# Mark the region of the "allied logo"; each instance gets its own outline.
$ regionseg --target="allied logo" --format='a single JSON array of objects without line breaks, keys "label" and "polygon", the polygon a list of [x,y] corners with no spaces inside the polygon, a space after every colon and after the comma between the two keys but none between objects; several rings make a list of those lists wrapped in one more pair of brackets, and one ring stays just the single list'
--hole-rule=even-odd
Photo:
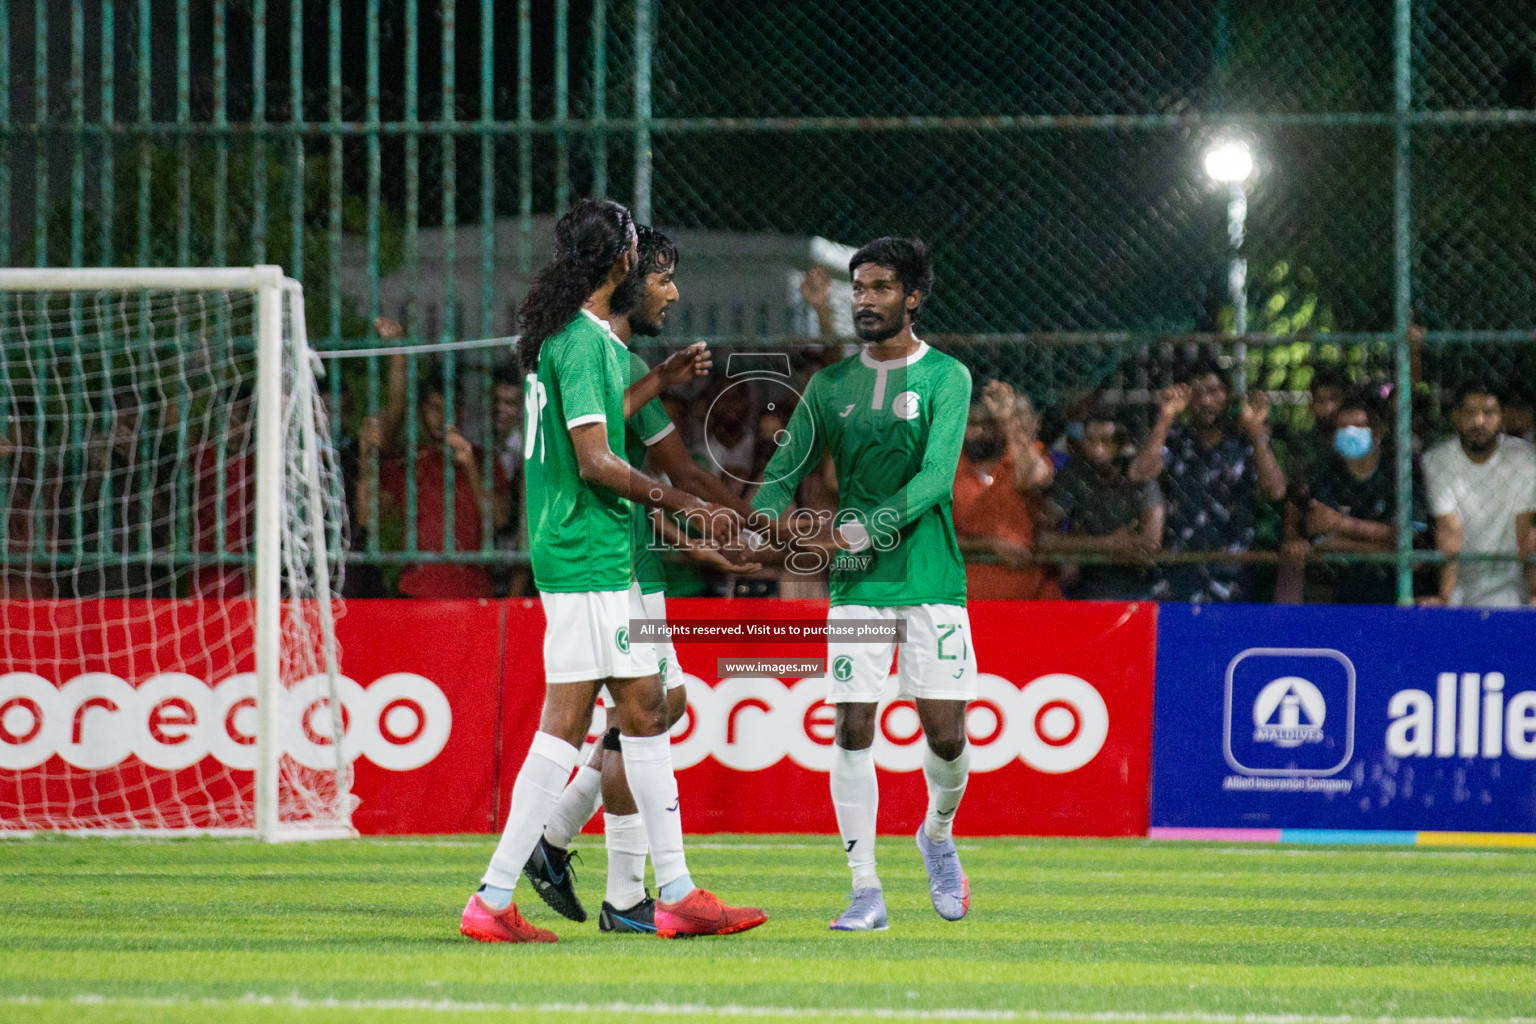
[{"label": "allied logo", "polygon": [[1356,676],[1352,661],[1340,651],[1327,649],[1256,648],[1243,651],[1228,664],[1225,683],[1223,742],[1225,760],[1232,769],[1244,775],[1297,778],[1334,776],[1353,758]]},{"label": "allied logo", "polygon": [[627,627],[619,627],[615,634],[615,642],[618,649],[622,652],[627,654],[630,650],[629,631]]},{"label": "allied logo", "polygon": [[1280,747],[1297,747],[1304,743],[1317,743],[1325,740],[1323,728],[1327,710],[1326,702],[1319,689],[1308,680],[1298,676],[1286,676],[1274,680],[1263,688],[1253,706],[1254,741],[1273,743]]},{"label": "allied logo", "polygon": [[853,670],[852,662],[850,657],[844,655],[836,658],[833,663],[833,676],[839,681],[845,682],[852,678]]},{"label": "allied logo", "polygon": [[909,390],[900,393],[892,400],[891,409],[893,415],[904,420],[911,420],[917,417],[919,412],[919,397],[917,393]]}]

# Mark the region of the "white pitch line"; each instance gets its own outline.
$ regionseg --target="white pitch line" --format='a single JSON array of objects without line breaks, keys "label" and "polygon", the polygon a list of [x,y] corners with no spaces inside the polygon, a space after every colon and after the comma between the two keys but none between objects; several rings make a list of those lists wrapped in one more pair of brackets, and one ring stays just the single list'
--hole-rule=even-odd
[{"label": "white pitch line", "polygon": [[169,1007],[269,1007],[300,1010],[331,1009],[373,1012],[393,1010],[442,1013],[513,1012],[548,1014],[596,1013],[696,1017],[744,1017],[869,1018],[896,1020],[960,1020],[1060,1022],[1087,1021],[1102,1024],[1160,1024],[1164,1022],[1194,1022],[1198,1024],[1536,1024],[1536,1017],[1416,1017],[1286,1014],[1226,1014],[1197,1011],[1182,1012],[993,1010],[977,1008],[926,1009],[881,1007],[847,1007],[837,1008],[649,1003],[531,1003],[410,999],[378,1000],[310,999],[294,995],[282,997],[251,993],[239,998],[137,997],[94,994],[80,994],[63,998],[23,995],[0,997],[0,1005],[39,1005],[56,1002],[85,1006]]}]

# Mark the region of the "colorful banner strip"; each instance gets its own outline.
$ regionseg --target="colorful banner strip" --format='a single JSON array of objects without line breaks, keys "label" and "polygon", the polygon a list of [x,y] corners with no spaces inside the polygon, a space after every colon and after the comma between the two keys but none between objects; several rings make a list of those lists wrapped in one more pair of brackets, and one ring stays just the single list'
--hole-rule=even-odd
[{"label": "colorful banner strip", "polygon": [[1205,841],[1212,842],[1256,842],[1343,845],[1393,845],[1515,847],[1536,848],[1536,833],[1449,832],[1439,831],[1216,828],[1154,826],[1149,829],[1149,838],[1156,840]]}]

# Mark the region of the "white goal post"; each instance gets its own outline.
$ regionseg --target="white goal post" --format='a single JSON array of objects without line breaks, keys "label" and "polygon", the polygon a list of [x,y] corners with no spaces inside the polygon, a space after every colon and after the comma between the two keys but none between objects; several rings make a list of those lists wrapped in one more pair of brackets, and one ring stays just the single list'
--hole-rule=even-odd
[{"label": "white goal post", "polygon": [[241,268],[61,268],[0,270],[0,466],[0,832],[49,830],[247,831],[266,841],[352,836],[350,765],[339,676],[332,577],[344,563],[346,501],[315,378],[320,366],[307,345],[302,287],[270,265]]}]

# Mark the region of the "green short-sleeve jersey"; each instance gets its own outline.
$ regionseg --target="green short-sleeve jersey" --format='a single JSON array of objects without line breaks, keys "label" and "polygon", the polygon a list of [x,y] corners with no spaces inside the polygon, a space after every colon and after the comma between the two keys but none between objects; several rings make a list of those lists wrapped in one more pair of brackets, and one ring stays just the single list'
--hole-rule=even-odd
[{"label": "green short-sleeve jersey", "polygon": [[[625,438],[626,455],[630,463],[638,469],[643,467],[647,449],[676,429],[659,398],[653,398],[627,419]],[[634,570],[642,592],[647,594],[665,592],[666,584],[664,566],[653,546],[649,516],[644,508],[637,508],[634,533],[635,541]],[[630,351],[628,384],[632,385],[651,369],[638,354]]]},{"label": "green short-sleeve jersey", "polygon": [[839,490],[838,524],[854,519],[866,527],[872,544],[860,552],[840,552],[830,567],[831,603],[894,607],[927,603],[965,604],[966,592],[964,567],[952,522],[953,483],[970,406],[971,374],[960,362],[921,343],[907,359],[875,361],[866,350],[815,373],[790,419],[787,439],[769,461],[753,507],[778,518],[792,500],[801,477],[815,467],[824,452],[831,454]]},{"label": "green short-sleeve jersey", "polygon": [[624,437],[623,394],[628,377],[629,352],[601,319],[583,310],[561,331],[543,343],[536,374],[530,374],[525,387],[525,491],[534,578],[539,591],[576,592],[628,590],[633,577],[633,521],[637,506],[614,492],[583,481],[569,430],[588,423],[606,423],[609,448],[622,458]]}]

